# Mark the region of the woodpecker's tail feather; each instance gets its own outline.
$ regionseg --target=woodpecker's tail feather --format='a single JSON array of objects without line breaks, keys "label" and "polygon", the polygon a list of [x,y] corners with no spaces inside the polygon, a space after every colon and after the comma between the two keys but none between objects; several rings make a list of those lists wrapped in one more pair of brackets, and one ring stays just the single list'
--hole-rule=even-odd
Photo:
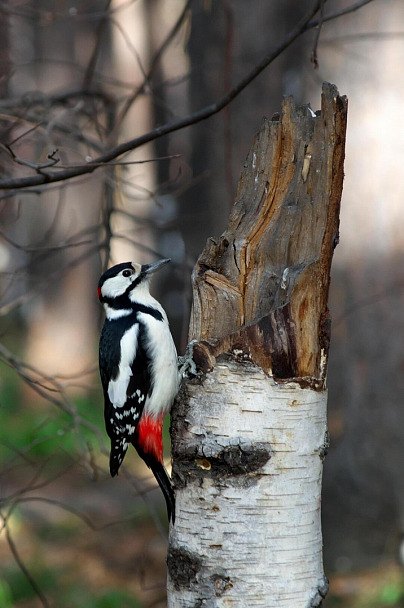
[{"label": "woodpecker's tail feather", "polygon": [[140,456],[151,470],[164,496],[166,502],[168,518],[169,522],[175,523],[175,498],[171,480],[163,464],[152,455],[147,453],[144,453],[140,447],[134,442],[133,444]]},{"label": "woodpecker's tail feather", "polygon": [[161,489],[165,499],[167,508],[168,519],[169,523],[171,519],[174,526],[175,520],[175,500],[174,493],[171,481],[165,468],[160,462],[154,461],[152,465],[149,465]]}]

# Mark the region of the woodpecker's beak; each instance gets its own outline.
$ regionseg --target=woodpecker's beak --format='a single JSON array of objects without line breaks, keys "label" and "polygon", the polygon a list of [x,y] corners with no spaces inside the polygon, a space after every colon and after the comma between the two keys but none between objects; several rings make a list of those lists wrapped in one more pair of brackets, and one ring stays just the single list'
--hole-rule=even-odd
[{"label": "woodpecker's beak", "polygon": [[142,265],[141,269],[141,273],[144,275],[150,275],[154,273],[158,270],[163,266],[171,261],[170,257],[169,259],[163,259],[153,263],[145,265]]}]

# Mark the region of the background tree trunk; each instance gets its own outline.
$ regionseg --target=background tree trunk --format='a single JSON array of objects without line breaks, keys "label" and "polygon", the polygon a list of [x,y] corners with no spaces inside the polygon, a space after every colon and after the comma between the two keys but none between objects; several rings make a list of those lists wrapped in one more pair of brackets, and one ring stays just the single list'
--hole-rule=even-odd
[{"label": "background tree trunk", "polygon": [[320,508],[322,462],[327,449],[326,404],[326,376],[330,326],[327,303],[332,255],[338,239],[339,209],[342,188],[347,102],[332,85],[324,84],[321,111],[315,114],[307,107],[295,107],[292,97],[284,100],[281,117],[265,120],[248,156],[227,231],[218,239],[210,239],[193,272],[194,298],[189,337],[194,343],[194,359],[204,376],[185,384],[174,412],[172,426],[173,477],[177,488],[177,520],[171,531],[168,561],[168,607],[175,608],[203,606],[250,606],[305,608],[319,606],[328,588],[323,571]]}]

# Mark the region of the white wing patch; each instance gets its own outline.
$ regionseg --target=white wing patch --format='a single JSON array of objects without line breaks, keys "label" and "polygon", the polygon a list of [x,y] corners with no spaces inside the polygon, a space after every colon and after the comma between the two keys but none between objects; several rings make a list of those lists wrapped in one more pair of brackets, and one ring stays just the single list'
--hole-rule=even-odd
[{"label": "white wing patch", "polygon": [[121,351],[121,356],[117,378],[109,382],[108,389],[108,396],[114,408],[119,408],[124,406],[127,400],[127,389],[132,373],[131,366],[136,356],[139,328],[137,323],[126,331],[121,339],[120,345]]}]

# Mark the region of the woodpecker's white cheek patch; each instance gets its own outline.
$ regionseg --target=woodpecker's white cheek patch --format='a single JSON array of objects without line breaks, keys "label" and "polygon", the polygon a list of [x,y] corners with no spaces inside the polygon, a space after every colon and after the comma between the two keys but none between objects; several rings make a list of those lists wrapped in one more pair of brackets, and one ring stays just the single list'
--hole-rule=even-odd
[{"label": "woodpecker's white cheek patch", "polygon": [[129,277],[124,277],[121,275],[117,275],[106,280],[102,286],[101,291],[101,295],[107,298],[115,298],[120,296],[124,294],[127,289],[135,279],[137,277],[133,275]]},{"label": "woodpecker's white cheek patch", "polygon": [[121,355],[118,374],[115,380],[110,380],[108,387],[108,396],[114,408],[119,408],[124,406],[127,400],[127,390],[132,373],[131,366],[136,355],[139,327],[137,323],[127,330],[121,339],[120,345]]}]

